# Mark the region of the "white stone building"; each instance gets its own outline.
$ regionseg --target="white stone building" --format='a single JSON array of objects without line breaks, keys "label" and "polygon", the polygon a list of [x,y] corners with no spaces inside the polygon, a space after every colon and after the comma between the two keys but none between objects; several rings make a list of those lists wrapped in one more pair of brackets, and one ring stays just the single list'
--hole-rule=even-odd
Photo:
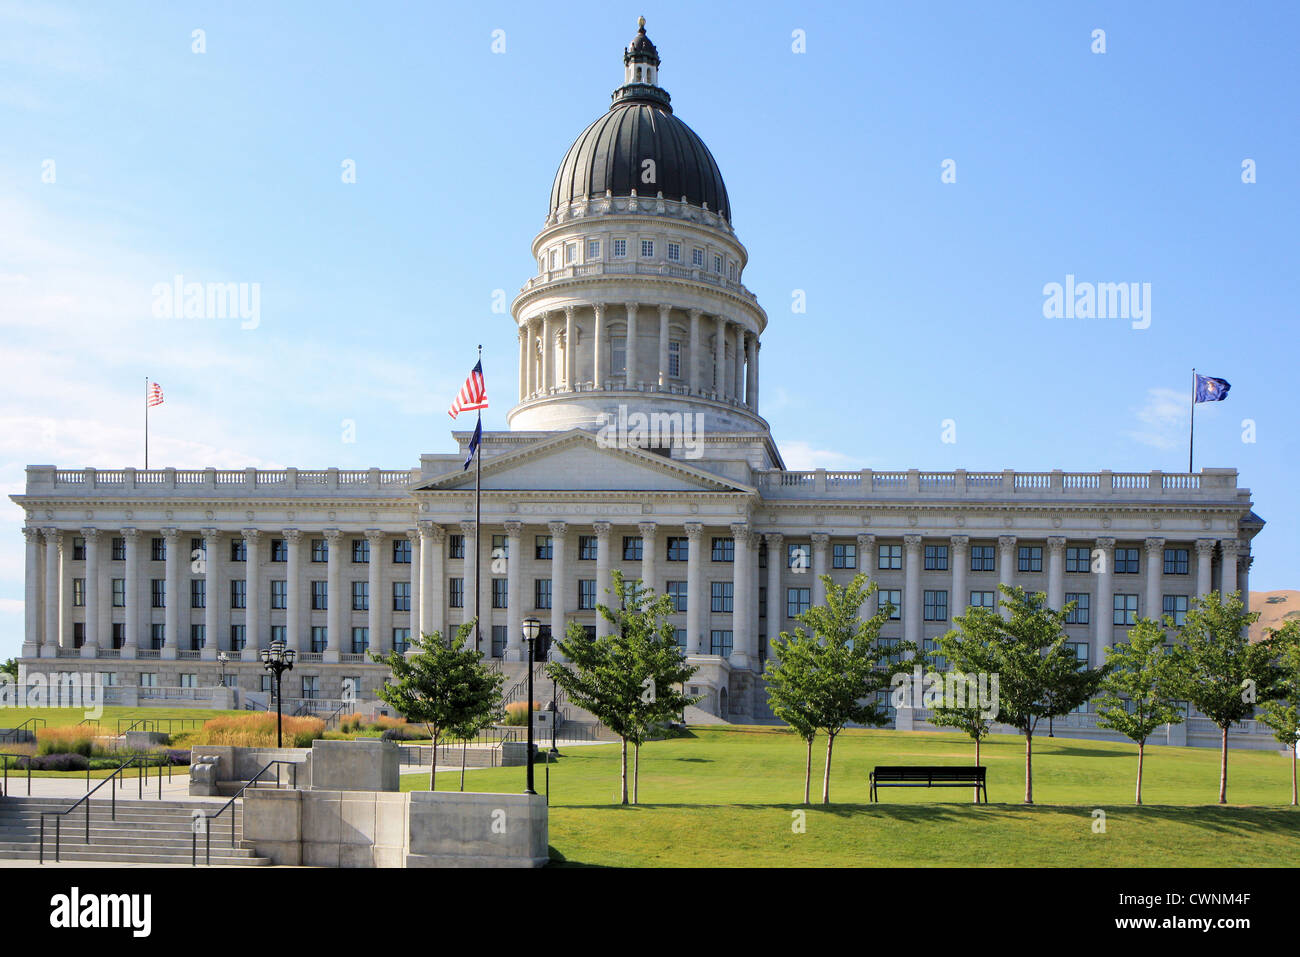
[{"label": "white stone building", "polygon": [[[369,696],[387,671],[362,653],[399,647],[415,632],[446,631],[473,617],[477,589],[482,650],[509,663],[521,661],[521,619],[535,614],[556,634],[574,619],[598,632],[604,625],[593,610],[616,568],[676,598],[675,621],[709,711],[742,722],[767,715],[759,676],[771,640],[800,611],[822,600],[821,573],[841,582],[866,571],[898,611],[884,634],[926,645],[970,604],[992,604],[1000,583],[1045,591],[1052,605],[1080,601],[1070,632],[1078,656],[1097,664],[1136,616],[1181,615],[1193,597],[1213,589],[1248,591],[1249,542],[1262,526],[1233,469],[1205,469],[1196,474],[1035,471],[788,471],[759,408],[759,354],[768,316],[742,282],[748,256],[732,227],[726,187],[708,148],[674,113],[658,79],[659,58],[642,27],[624,54],[625,78],[609,110],[578,136],[557,170],[546,220],[532,244],[538,267],[512,304],[519,342],[519,401],[508,414],[509,430],[483,436],[481,554],[474,562],[474,472],[461,469],[470,432],[455,432],[460,452],[425,456],[411,470],[106,470],[29,466],[25,492],[12,498],[27,512],[25,669],[100,672],[122,702],[201,698],[220,678],[254,697],[266,687],[256,650],[278,636],[300,651],[285,697],[334,699],[348,676]],[[1087,711],[1057,723],[1078,734],[1098,734]],[[1170,740],[1218,741],[1194,721]],[[1248,721],[1239,739],[1264,747],[1265,736]],[[903,728],[924,715],[900,714]]]}]

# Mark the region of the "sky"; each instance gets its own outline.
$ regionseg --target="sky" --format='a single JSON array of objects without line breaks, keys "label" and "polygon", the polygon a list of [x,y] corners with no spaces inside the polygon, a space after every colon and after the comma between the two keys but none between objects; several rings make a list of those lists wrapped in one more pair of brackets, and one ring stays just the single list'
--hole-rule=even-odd
[{"label": "sky", "polygon": [[[150,418],[151,466],[411,468],[422,453],[454,451],[445,410],[482,344],[490,401],[484,427],[501,429],[516,397],[517,339],[505,303],[536,270],[529,244],[545,218],[552,176],[571,141],[607,108],[640,14],[663,59],[660,76],[677,112],[708,143],[726,179],[736,232],[751,254],[744,281],[766,309],[761,408],[790,468],[1185,471],[1191,368],[1232,382],[1227,401],[1197,407],[1195,467],[1235,467],[1267,525],[1253,545],[1252,589],[1300,588],[1300,504],[1292,490],[1300,464],[1294,397],[1300,206],[1300,81],[1294,52],[1300,17],[1296,4],[1122,3],[505,3],[0,3],[0,658],[18,653],[22,635],[23,513],[11,502],[29,465],[142,467],[145,378],[160,382],[167,398]],[[188,282],[257,284],[257,319],[160,317],[158,286]],[[1046,317],[1046,286],[1075,283],[1138,283],[1147,317]]]}]

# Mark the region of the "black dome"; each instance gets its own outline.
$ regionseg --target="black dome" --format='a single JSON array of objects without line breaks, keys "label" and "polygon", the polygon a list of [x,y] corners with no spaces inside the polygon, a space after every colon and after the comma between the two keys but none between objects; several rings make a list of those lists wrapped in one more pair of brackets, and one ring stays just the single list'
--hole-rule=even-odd
[{"label": "black dome", "polygon": [[[666,200],[685,200],[693,206],[704,205],[730,222],[730,209],[726,188],[716,161],[700,137],[672,113],[671,107],[650,96],[617,100],[610,110],[590,125],[572,144],[557,171],[551,195],[551,210],[582,198],[599,198],[608,190],[615,196],[629,196],[634,188],[640,198],[653,198],[661,191]],[[646,159],[654,160],[655,182],[643,182],[643,164]]]}]

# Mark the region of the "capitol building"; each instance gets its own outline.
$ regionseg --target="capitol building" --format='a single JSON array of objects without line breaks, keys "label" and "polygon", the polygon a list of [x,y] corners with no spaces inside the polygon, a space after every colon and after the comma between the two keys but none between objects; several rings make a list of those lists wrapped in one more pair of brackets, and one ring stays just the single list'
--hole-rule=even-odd
[{"label": "capitol building", "polygon": [[[760,406],[761,354],[769,317],[745,283],[748,253],[737,234],[723,173],[701,137],[675,113],[660,76],[660,57],[642,25],[623,53],[623,78],[607,110],[577,135],[558,167],[533,252],[536,269],[512,303],[518,350],[518,400],[507,414],[508,430],[482,435],[480,557],[475,561],[475,468],[463,469],[471,433],[456,430],[457,453],[421,455],[411,468],[243,470],[27,467],[25,491],[12,497],[26,514],[24,673],[95,673],[107,685],[110,704],[265,706],[270,692],[258,651],[279,637],[298,651],[298,665],[286,676],[285,699],[338,700],[348,678],[366,701],[389,673],[365,654],[404,648],[414,634],[453,631],[480,609],[478,642],[514,678],[525,669],[521,621],[534,615],[555,635],[575,620],[599,635],[606,624],[596,612],[616,570],[673,597],[678,638],[697,671],[692,685],[704,710],[732,722],[771,720],[760,676],[774,638],[823,597],[821,574],[843,583],[865,572],[896,611],[882,634],[929,648],[969,606],[994,606],[1001,583],[1045,592],[1051,605],[1078,602],[1067,628],[1076,656],[1095,665],[1138,617],[1182,617],[1195,597],[1213,590],[1249,592],[1250,542],[1263,526],[1234,468],[1165,472],[787,470]],[[1218,744],[1217,730],[1197,716],[1169,731],[1170,743]],[[1105,738],[1087,707],[1055,722],[1056,733]],[[1245,721],[1231,737],[1240,746],[1274,746],[1265,730]],[[900,709],[896,727],[924,727],[925,713]]]}]

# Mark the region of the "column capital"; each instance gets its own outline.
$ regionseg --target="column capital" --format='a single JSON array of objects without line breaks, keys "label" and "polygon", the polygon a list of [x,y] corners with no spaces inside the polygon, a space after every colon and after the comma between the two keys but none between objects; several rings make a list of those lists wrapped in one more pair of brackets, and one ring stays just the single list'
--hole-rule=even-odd
[{"label": "column capital", "polygon": [[27,543],[32,544],[39,544],[42,539],[40,527],[30,526],[24,526],[23,531],[24,537]]},{"label": "column capital", "polygon": [[476,527],[477,523],[473,520],[463,520],[459,523],[464,535],[468,537],[474,535],[476,531]]},{"label": "column capital", "polygon": [[288,544],[296,545],[301,542],[303,533],[302,530],[295,528],[287,528],[283,530],[283,536]]},{"label": "column capital", "polygon": [[612,526],[610,522],[604,521],[592,522],[592,527],[598,539],[607,539],[610,533]]},{"label": "column capital", "polygon": [[165,527],[160,530],[165,540],[170,544],[177,542],[181,534],[181,530],[176,527]]},{"label": "column capital", "polygon": [[687,311],[690,319],[693,323],[698,321],[703,314],[702,309],[694,308]]},{"label": "column capital", "polygon": [[810,540],[813,546],[818,547],[824,547],[829,543],[830,535],[827,533],[810,533]]},{"label": "column capital", "polygon": [[514,520],[510,520],[503,523],[505,529],[508,536],[513,537],[517,537],[521,536],[524,525],[523,521]]},{"label": "column capital", "polygon": [[1144,543],[1146,551],[1150,554],[1162,551],[1167,541],[1163,538],[1147,538]]},{"label": "column capital", "polygon": [[[763,537],[765,543],[770,550],[775,549],[779,549],[782,545],[784,541],[784,535],[781,533],[766,533]],[[769,555],[769,562],[771,560]]]},{"label": "column capital", "polygon": [[1100,549],[1107,551],[1112,550],[1116,544],[1116,539],[1113,537],[1099,537],[1095,539],[1095,546]]},{"label": "column capital", "polygon": [[922,542],[922,535],[911,534],[913,535],[904,535],[904,544],[910,549],[920,549]]},{"label": "column capital", "polygon": [[337,528],[327,528],[323,530],[324,537],[331,547],[338,543],[341,538],[342,534],[341,530]]},{"label": "column capital", "polygon": [[875,545],[876,539],[876,535],[871,533],[863,533],[856,536],[856,543],[860,551],[866,551],[872,549]]},{"label": "column capital", "polygon": [[630,317],[635,317],[639,307],[639,303],[632,301],[623,303]]},{"label": "column capital", "polygon": [[742,523],[738,523],[730,525],[734,543],[748,546],[751,542],[753,537],[752,529],[748,524]]},{"label": "column capital", "polygon": [[418,528],[408,528],[402,533],[407,540],[415,547],[419,545],[420,535]]},{"label": "column capital", "polygon": [[259,542],[263,534],[262,530],[258,528],[245,528],[241,529],[242,536],[247,544],[255,544]]},{"label": "column capital", "polygon": [[[419,521],[417,524],[417,532],[420,537],[424,539],[428,539],[432,544],[439,544],[446,540],[446,529],[441,525],[433,521]],[[471,526],[470,532],[474,531]]]},{"label": "column capital", "polygon": [[1015,546],[1017,541],[1017,537],[1013,535],[998,536],[998,544],[1000,548],[1009,548]]},{"label": "column capital", "polygon": [[563,312],[567,320],[571,320],[574,316],[577,308],[573,305],[567,305],[563,307]]},{"label": "column capital", "polygon": [[41,532],[47,545],[53,545],[61,549],[62,545],[63,533],[61,529],[50,527],[42,527]]},{"label": "column capital", "polygon": [[1046,541],[1048,547],[1051,552],[1061,552],[1065,547],[1067,539],[1063,536],[1047,536]]},{"label": "column capital", "polygon": [[[364,537],[372,546],[382,544],[386,534],[383,530],[374,528],[364,529]],[[375,561],[372,555],[372,561]]]},{"label": "column capital", "polygon": [[80,534],[87,544],[98,541],[100,534],[100,530],[96,527],[84,527],[80,530]]},{"label": "column capital", "polygon": [[1215,550],[1216,544],[1215,540],[1211,539],[1198,539],[1195,543],[1196,550],[1199,556],[1212,557]]},{"label": "column capital", "polygon": [[558,539],[562,541],[566,538],[568,531],[568,523],[563,521],[552,521],[547,523],[553,542]]},{"label": "column capital", "polygon": [[966,549],[969,545],[970,537],[967,535],[954,535],[950,537],[950,542],[954,549]]},{"label": "column capital", "polygon": [[698,543],[701,537],[703,529],[703,524],[692,522],[687,522],[683,527],[689,540],[692,545]]},{"label": "column capital", "polygon": [[594,302],[596,301],[590,303],[590,304],[595,316],[598,320],[602,318],[605,308],[605,302]]},{"label": "column capital", "polygon": [[1236,556],[1243,554],[1246,550],[1243,543],[1236,539],[1230,540],[1225,539],[1219,542],[1221,553],[1225,556],[1231,555]]},{"label": "column capital", "polygon": [[639,522],[637,527],[643,538],[654,536],[657,531],[657,525],[653,522]]},{"label": "column capital", "polygon": [[210,541],[215,541],[220,533],[218,529],[214,527],[207,527],[199,529],[204,539],[205,545]]}]

